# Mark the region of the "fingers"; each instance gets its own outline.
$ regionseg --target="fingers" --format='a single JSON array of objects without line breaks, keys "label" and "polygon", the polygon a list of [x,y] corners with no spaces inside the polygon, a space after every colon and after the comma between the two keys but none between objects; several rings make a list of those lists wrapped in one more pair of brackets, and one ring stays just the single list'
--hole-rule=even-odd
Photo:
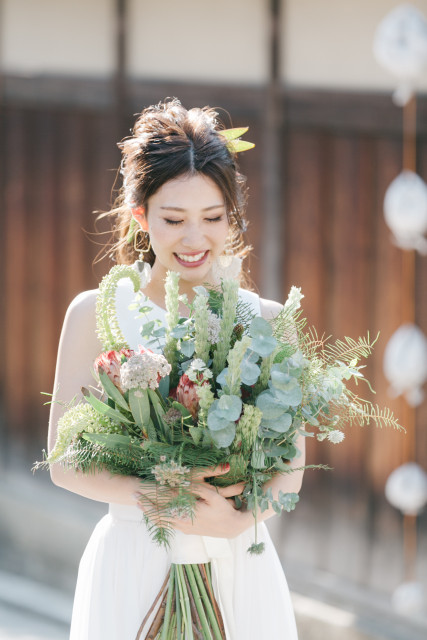
[{"label": "fingers", "polygon": [[192,470],[191,475],[191,480],[197,482],[205,479],[206,478],[213,477],[225,474],[231,469],[229,463],[225,463],[227,464],[219,465],[216,467],[209,467],[196,470]]},{"label": "fingers", "polygon": [[244,481],[227,487],[221,487],[217,488],[218,493],[222,496],[227,498],[230,497],[234,496],[239,495],[243,492],[245,485]]}]

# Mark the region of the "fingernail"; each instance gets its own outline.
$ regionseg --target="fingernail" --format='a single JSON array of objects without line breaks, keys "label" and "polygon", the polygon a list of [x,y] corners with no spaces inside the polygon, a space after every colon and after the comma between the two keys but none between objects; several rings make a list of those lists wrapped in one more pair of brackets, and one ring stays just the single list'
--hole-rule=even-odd
[{"label": "fingernail", "polygon": [[139,499],[141,495],[139,492],[136,492],[132,494],[132,496],[135,500],[139,500]]},{"label": "fingernail", "polygon": [[224,463],[222,466],[222,470],[229,470],[230,468],[230,464],[228,463]]}]

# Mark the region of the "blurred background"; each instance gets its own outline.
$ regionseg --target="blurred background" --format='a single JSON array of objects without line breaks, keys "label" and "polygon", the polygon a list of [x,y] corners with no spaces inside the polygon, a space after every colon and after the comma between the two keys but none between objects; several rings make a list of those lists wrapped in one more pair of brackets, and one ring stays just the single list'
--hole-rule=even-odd
[{"label": "blurred background", "polygon": [[[427,66],[419,77],[415,96],[403,107],[392,100],[397,79],[374,58],[373,44],[378,24],[400,3],[393,0],[150,0],[0,0],[0,248],[2,311],[0,315],[1,354],[0,445],[0,601],[21,610],[36,610],[39,620],[53,617],[58,630],[32,637],[64,637],[79,559],[94,524],[107,508],[51,486],[47,471],[30,472],[46,443],[48,410],[41,392],[52,391],[57,346],[65,310],[76,293],[95,286],[112,265],[105,260],[92,265],[103,238],[93,236],[96,210],[109,210],[120,157],[116,143],[130,132],[136,112],[169,96],[177,96],[185,106],[217,106],[225,126],[249,126],[247,137],[257,148],[238,157],[250,189],[248,242],[254,246],[247,268],[259,294],[284,302],[291,284],[302,288],[305,317],[322,334],[338,337],[381,334],[365,372],[378,393],[373,398],[366,387],[359,391],[379,404],[389,406],[407,429],[407,434],[390,429],[352,428],[341,445],[309,441],[308,463],[331,465],[332,471],[307,471],[297,510],[271,522],[270,528],[294,595],[302,640],[328,638],[422,638],[427,631],[427,616],[421,588],[427,589],[427,517],[420,509],[405,515],[388,503],[383,492],[390,473],[404,463],[415,462],[426,469],[427,439],[427,402],[411,407],[403,397],[390,398],[382,360],[388,340],[403,322],[412,322],[427,332],[427,258],[411,249],[405,252],[394,243],[384,219],[383,202],[387,188],[406,166],[427,180]],[[396,589],[404,582],[416,583],[417,589],[396,606]],[[427,0],[412,2],[427,17]],[[9,634],[18,633],[18,622],[9,621]]]}]

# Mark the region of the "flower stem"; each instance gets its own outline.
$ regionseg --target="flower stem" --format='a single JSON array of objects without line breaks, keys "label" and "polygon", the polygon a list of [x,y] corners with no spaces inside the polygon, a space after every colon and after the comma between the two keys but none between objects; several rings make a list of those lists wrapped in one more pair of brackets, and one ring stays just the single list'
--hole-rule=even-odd
[{"label": "flower stem", "polygon": [[185,582],[183,576],[183,570],[182,565],[176,565],[176,567],[178,578],[178,584],[180,595],[180,603],[182,610],[182,614],[184,625],[186,640],[194,640],[194,638],[191,621],[191,614],[189,600],[187,591],[185,586]]},{"label": "flower stem", "polygon": [[224,640],[225,636],[221,632],[209,597],[202,579],[198,565],[190,565],[194,573],[195,578],[201,594],[207,614],[215,636],[215,640]]},{"label": "flower stem", "polygon": [[194,568],[198,565],[184,565],[188,578],[189,582],[191,586],[191,590],[195,601],[195,605],[199,614],[200,622],[203,632],[203,638],[207,640],[212,640],[212,635],[211,633],[201,597],[194,574],[199,570]]},{"label": "flower stem", "polygon": [[160,640],[168,640],[168,632],[170,624],[171,609],[173,592],[174,579],[175,569],[175,565],[171,565],[167,596],[165,612],[163,622],[162,631],[161,635]]}]

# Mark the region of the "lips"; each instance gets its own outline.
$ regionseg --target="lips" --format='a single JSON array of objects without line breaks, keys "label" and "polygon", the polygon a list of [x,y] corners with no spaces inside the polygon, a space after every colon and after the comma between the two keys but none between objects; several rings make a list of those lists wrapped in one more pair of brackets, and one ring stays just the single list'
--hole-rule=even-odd
[{"label": "lips", "polygon": [[190,268],[199,266],[205,262],[209,253],[209,250],[204,251],[204,252],[180,254],[174,252],[174,255],[179,264],[186,267],[190,267]]}]

